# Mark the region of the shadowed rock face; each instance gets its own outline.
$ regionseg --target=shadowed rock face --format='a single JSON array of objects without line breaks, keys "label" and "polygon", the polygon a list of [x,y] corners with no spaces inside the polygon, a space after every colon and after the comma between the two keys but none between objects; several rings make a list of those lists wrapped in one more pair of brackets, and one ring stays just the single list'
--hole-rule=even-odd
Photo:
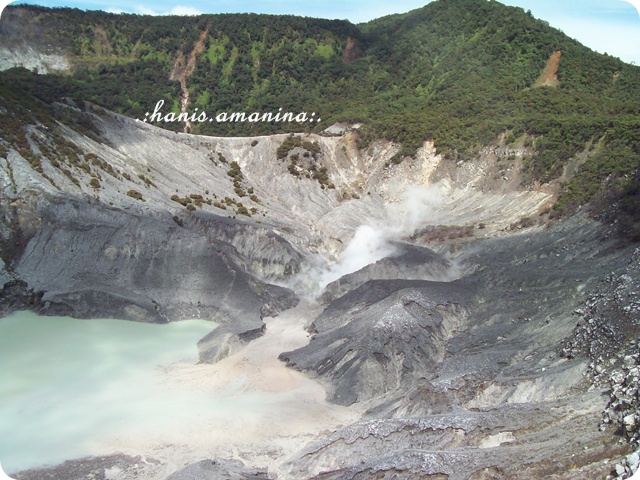
[{"label": "shadowed rock face", "polygon": [[277,280],[289,278],[300,271],[300,267],[305,258],[286,240],[281,236],[270,230],[246,223],[235,221],[209,213],[199,212],[186,219],[186,226],[191,230],[204,235],[209,238],[213,238],[232,245],[238,252],[238,258],[244,269],[260,278]]},{"label": "shadowed rock face", "polygon": [[15,274],[27,284],[27,289],[41,293],[40,310],[49,313],[62,313],[82,317],[112,317],[143,321],[163,322],[187,318],[207,318],[223,324],[232,323],[237,333],[262,328],[261,318],[292,306],[296,301],[295,294],[283,288],[265,284],[248,273],[241,265],[243,260],[231,245],[179,227],[169,216],[145,216],[119,209],[109,208],[95,201],[76,199],[68,196],[34,193],[20,208],[18,214],[25,246],[14,267]]},{"label": "shadowed rock face", "polygon": [[281,354],[280,358],[295,368],[314,371],[319,375],[329,377],[336,388],[330,396],[331,401],[343,405],[350,405],[357,401],[366,401],[396,390],[406,383],[426,375],[444,356],[444,347],[448,338],[465,323],[466,310],[463,305],[466,301],[455,284],[446,284],[423,281],[370,281],[342,297],[338,305],[328,308],[313,324],[318,333],[308,345],[295,351]]}]

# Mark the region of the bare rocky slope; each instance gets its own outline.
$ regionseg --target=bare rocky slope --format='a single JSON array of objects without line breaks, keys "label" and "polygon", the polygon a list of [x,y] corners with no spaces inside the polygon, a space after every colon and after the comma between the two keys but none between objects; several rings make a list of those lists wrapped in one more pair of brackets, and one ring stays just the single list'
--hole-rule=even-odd
[{"label": "bare rocky slope", "polygon": [[[631,412],[638,400],[632,379],[638,324],[638,257],[631,246],[622,245],[608,226],[583,214],[556,224],[537,223],[538,214],[550,204],[552,188],[522,189],[517,160],[499,173],[491,147],[471,161],[454,164],[443,160],[427,142],[412,161],[384,166],[399,148],[391,143],[375,142],[365,151],[356,148],[354,132],[336,136],[304,135],[288,153],[307,160],[291,167],[290,156],[278,160],[278,149],[290,136],[243,138],[199,137],[165,131],[90,105],[65,104],[54,107],[71,115],[86,115],[96,126],[97,135],[57,124],[58,138],[41,125],[31,126],[28,148],[40,156],[39,170],[12,144],[0,162],[0,230],[4,255],[0,267],[2,309],[28,308],[44,313],[164,322],[196,317],[211,319],[222,325],[200,343],[201,362],[218,362],[265,333],[264,320],[295,306],[301,297],[321,303],[323,311],[305,325],[312,338],[307,345],[280,354],[281,361],[321,382],[331,403],[362,408],[363,418],[280,455],[267,466],[247,455],[196,462],[169,475],[172,480],[238,478],[392,479],[397,478],[470,479],[593,479],[615,474],[616,461],[628,475],[635,466],[623,463],[630,446],[615,430],[636,419],[614,413],[619,406]],[[71,461],[57,467],[13,474],[17,478],[162,478],[157,462],[119,455]],[[606,377],[593,384],[593,373],[602,373],[604,366],[619,371],[617,393],[610,399]],[[65,163],[49,154],[62,141],[79,161]],[[615,308],[592,300],[608,295],[616,298]],[[590,346],[599,340],[607,344],[594,359]],[[603,328],[619,332],[603,339]]]}]

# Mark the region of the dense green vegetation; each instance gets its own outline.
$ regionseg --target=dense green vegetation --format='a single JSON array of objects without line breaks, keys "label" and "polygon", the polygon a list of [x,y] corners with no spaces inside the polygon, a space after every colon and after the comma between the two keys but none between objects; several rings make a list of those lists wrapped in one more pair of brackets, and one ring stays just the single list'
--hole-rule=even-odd
[{"label": "dense green vegetation", "polygon": [[[182,91],[174,71],[180,57],[185,64],[199,39],[203,40],[192,73],[185,81],[191,101],[188,111],[225,112],[317,112],[321,123],[246,122],[194,123],[193,133],[221,135],[250,135],[324,129],[335,121],[363,123],[358,144],[363,149],[376,137],[397,141],[403,148],[391,161],[400,162],[429,139],[435,139],[437,149],[455,161],[472,159],[478,150],[503,134],[515,145],[520,138],[530,139],[536,154],[525,159],[530,182],[547,182],[560,176],[574,157],[589,148],[589,157],[566,184],[555,210],[556,214],[572,210],[608,188],[628,197],[634,190],[635,172],[640,166],[640,69],[609,56],[596,54],[520,8],[507,7],[492,0],[440,0],[406,14],[388,16],[357,26],[348,22],[270,15],[204,15],[196,17],[151,17],[35,7],[8,7],[2,21],[18,14],[41,33],[44,42],[66,48],[74,62],[72,76],[34,76],[23,71],[3,72],[0,81],[18,83],[41,99],[72,95],[140,119],[161,100],[177,114]],[[547,64],[554,52],[561,52],[556,86],[540,86]],[[300,162],[293,158],[291,172],[300,172]],[[164,128],[183,129],[183,124],[163,123]],[[239,190],[242,177],[234,176]]]}]

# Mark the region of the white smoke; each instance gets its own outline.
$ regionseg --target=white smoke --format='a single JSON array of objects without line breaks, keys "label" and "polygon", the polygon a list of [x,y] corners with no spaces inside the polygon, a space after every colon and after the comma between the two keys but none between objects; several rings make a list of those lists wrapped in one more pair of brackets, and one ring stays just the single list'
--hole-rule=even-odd
[{"label": "white smoke", "polygon": [[390,243],[391,238],[387,230],[369,225],[362,225],[356,231],[353,238],[345,249],[341,254],[336,264],[331,266],[321,274],[319,284],[320,288],[322,289],[332,282],[347,274],[355,272],[366,266],[376,262],[381,259],[397,253],[397,248]]},{"label": "white smoke", "polygon": [[319,276],[318,285],[321,291],[330,283],[346,275],[357,271],[386,257],[401,253],[394,243],[414,233],[420,228],[428,224],[434,220],[437,209],[443,204],[443,192],[439,186],[421,187],[410,185],[401,192],[399,201],[390,205],[387,209],[385,222],[369,222],[364,224],[357,229],[352,239],[340,256],[337,262],[322,271]]},{"label": "white smoke", "polygon": [[434,185],[427,187],[422,187],[410,185],[404,189],[401,195],[401,200],[390,205],[387,210],[387,216],[390,220],[388,227],[392,238],[396,240],[412,235],[419,229],[433,222],[436,217],[436,213],[443,204],[444,196],[442,189],[439,185]]}]

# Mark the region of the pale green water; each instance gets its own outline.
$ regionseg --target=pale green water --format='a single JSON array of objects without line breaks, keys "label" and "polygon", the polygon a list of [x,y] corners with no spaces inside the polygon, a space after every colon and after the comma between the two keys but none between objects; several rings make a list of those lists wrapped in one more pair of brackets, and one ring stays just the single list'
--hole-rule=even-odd
[{"label": "pale green water", "polygon": [[214,328],[215,324],[202,320],[192,320],[161,325],[147,324],[118,320],[80,320],[64,317],[41,317],[29,312],[18,312],[0,320],[0,461],[5,472],[14,472],[30,467],[56,463],[67,459],[96,453],[94,441],[98,436],[106,436],[123,428],[143,431],[159,419],[176,419],[203,407],[202,399],[168,392],[162,382],[162,366],[183,362],[192,364],[197,361],[197,342]]}]

